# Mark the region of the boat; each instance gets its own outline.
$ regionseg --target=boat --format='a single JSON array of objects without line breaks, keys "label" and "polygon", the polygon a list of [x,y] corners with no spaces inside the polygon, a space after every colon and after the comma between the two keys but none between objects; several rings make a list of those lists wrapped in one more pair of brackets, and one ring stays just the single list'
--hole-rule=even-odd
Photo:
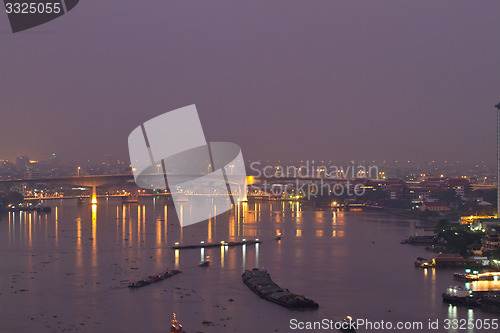
[{"label": "boat", "polygon": [[51,207],[47,206],[44,205],[40,203],[36,205],[32,205],[31,202],[29,205],[25,204],[14,205],[12,204],[7,207],[8,211],[13,212],[30,212],[35,211],[39,213],[50,213],[51,211]]},{"label": "boat", "polygon": [[470,307],[477,307],[481,305],[481,293],[475,293],[470,290],[465,289],[462,287],[449,287],[446,293],[443,293],[442,296],[443,302],[448,303],[454,305],[458,305]]},{"label": "boat", "polygon": [[341,321],[337,322],[336,326],[340,332],[350,332],[355,333],[357,328],[356,323],[351,316],[347,316]]},{"label": "boat", "polygon": [[243,239],[242,241],[236,242],[228,242],[222,241],[219,243],[209,243],[201,242],[200,244],[188,245],[182,245],[178,243],[175,243],[175,245],[171,247],[174,249],[183,249],[204,248],[219,247],[226,246],[231,247],[236,246],[247,245],[251,245],[261,243],[262,241],[258,239],[252,240],[247,240]]},{"label": "boat", "polygon": [[475,281],[479,280],[478,276],[473,274],[467,273],[455,273],[454,272],[453,277],[458,280],[469,281]]},{"label": "boat", "polygon": [[181,273],[181,271],[177,270],[172,270],[170,271],[166,271],[160,274],[154,275],[152,275],[145,279],[134,282],[130,281],[129,285],[127,286],[130,288],[138,288],[152,284],[157,282],[162,281],[175,275]]},{"label": "boat", "polygon": [[208,260],[204,260],[206,261],[202,261],[197,265],[200,267],[208,267],[210,263],[210,261]]},{"label": "boat", "polygon": [[297,309],[316,309],[320,306],[316,302],[301,295],[295,294],[286,289],[282,288],[273,282],[266,270],[259,270],[257,267],[252,270],[246,270],[242,275],[243,282],[255,293],[262,298],[288,308]]},{"label": "boat", "polygon": [[173,314],[173,318],[171,322],[171,333],[180,333],[184,332],[182,327],[182,323],[181,325],[176,318],[176,314],[174,312]]},{"label": "boat", "polygon": [[414,262],[415,267],[422,268],[428,267],[429,265],[429,260],[425,258],[421,257],[417,257]]}]

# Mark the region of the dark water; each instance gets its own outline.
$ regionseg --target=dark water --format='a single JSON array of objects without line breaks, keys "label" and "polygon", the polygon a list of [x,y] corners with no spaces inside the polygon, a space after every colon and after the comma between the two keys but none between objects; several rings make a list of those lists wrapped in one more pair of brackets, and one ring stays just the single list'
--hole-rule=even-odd
[{"label": "dark water", "polygon": [[[1,276],[0,293],[0,332],[167,332],[174,311],[187,332],[290,332],[290,320],[317,321],[324,319],[339,319],[347,315],[375,322],[423,322],[424,330],[398,330],[408,332],[482,332],[488,330],[466,329],[448,330],[443,328],[445,319],[499,319],[498,315],[443,304],[440,295],[449,286],[458,284],[452,277],[453,270],[417,270],[412,265],[416,256],[431,256],[421,247],[402,245],[398,241],[423,229],[414,229],[420,222],[377,212],[334,212],[303,208],[297,203],[244,203],[231,213],[181,230],[174,210],[165,199],[141,198],[139,205],[122,205],[119,200],[100,200],[97,207],[88,205],[78,206],[74,200],[48,202],[53,208],[50,214],[12,213],[2,216],[0,223]],[[240,280],[244,268],[265,267],[279,285],[317,301],[321,305],[318,311],[292,311],[261,299],[251,292]],[[176,242],[188,243],[240,240],[258,238],[264,243],[252,246],[174,251],[170,247]],[[179,268],[183,273],[165,281],[136,290],[126,288],[129,280],[137,280],[168,269]],[[440,330],[427,330],[428,319],[440,320]],[[474,289],[498,288],[493,281],[479,285],[471,285]],[[210,258],[210,268],[196,267],[203,256]],[[272,240],[279,233],[284,234],[281,241]],[[360,330],[360,332],[388,330]]]}]

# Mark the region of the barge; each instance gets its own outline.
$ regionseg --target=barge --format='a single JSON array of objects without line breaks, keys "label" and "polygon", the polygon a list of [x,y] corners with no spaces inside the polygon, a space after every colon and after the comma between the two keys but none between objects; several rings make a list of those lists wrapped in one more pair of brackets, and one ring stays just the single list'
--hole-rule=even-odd
[{"label": "barge", "polygon": [[130,281],[129,285],[127,286],[130,288],[138,288],[152,284],[164,280],[180,273],[182,272],[178,270],[172,270],[170,271],[166,271],[160,274],[150,276],[146,279],[141,280],[134,282]]},{"label": "barge", "polygon": [[272,281],[266,270],[260,270],[256,268],[252,270],[247,270],[242,274],[243,282],[255,293],[262,298],[288,308],[297,309],[316,309],[320,306],[316,302],[301,295],[294,294],[287,289],[283,289]]},{"label": "barge", "polygon": [[205,248],[218,247],[227,246],[229,247],[247,245],[252,245],[257,244],[262,242],[262,241],[258,239],[252,240],[247,240],[243,240],[238,242],[228,242],[222,241],[219,243],[209,243],[201,242],[200,244],[188,245],[180,245],[179,243],[175,243],[175,245],[171,247],[174,249],[184,249]]}]

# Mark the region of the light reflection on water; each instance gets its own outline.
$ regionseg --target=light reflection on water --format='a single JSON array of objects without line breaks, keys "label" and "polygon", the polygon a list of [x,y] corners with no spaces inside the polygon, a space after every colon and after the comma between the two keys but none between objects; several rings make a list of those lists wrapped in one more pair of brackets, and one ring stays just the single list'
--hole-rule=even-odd
[{"label": "light reflection on water", "polygon": [[[92,332],[164,332],[168,327],[171,312],[176,312],[188,332],[259,331],[264,327],[270,331],[288,331],[290,317],[306,320],[337,319],[349,314],[357,318],[389,321],[408,320],[488,318],[493,317],[480,311],[449,306],[441,302],[441,293],[450,285],[456,285],[450,270],[418,270],[413,267],[413,259],[418,256],[431,256],[423,248],[401,245],[400,240],[415,232],[416,221],[399,218],[381,213],[345,212],[307,208],[297,202],[251,202],[239,204],[232,212],[213,217],[209,221],[181,229],[172,205],[167,205],[165,198],[142,198],[139,204],[125,205],[113,199],[92,206],[69,201],[56,201],[51,214],[25,213],[9,213],[0,222],[0,247],[5,259],[0,268],[0,272],[7,282],[0,286],[0,303],[11,305],[3,310],[0,331],[58,331],[78,325],[80,330]],[[266,267],[275,281],[284,287],[312,298],[320,304],[320,310],[313,312],[292,312],[256,297],[241,283],[241,271],[254,267]],[[244,238],[264,240],[262,244],[189,250],[171,250],[173,243],[196,244],[201,242],[239,241]],[[131,292],[126,286],[129,280],[137,280],[168,269],[181,269],[184,273],[166,281]],[[480,281],[472,283],[473,290],[500,289],[498,281]],[[196,267],[200,260],[210,259],[211,265],[203,269]],[[202,325],[203,320],[212,321],[220,326]],[[282,235],[282,240],[273,240],[278,235]]]}]

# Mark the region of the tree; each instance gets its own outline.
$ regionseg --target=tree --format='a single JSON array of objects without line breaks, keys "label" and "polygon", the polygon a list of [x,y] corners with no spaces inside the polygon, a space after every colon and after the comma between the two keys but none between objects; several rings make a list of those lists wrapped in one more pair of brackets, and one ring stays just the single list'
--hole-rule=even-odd
[{"label": "tree", "polygon": [[484,232],[480,231],[471,231],[468,226],[464,226],[457,224],[446,224],[440,222],[438,225],[439,232],[438,232],[437,236],[446,240],[448,248],[463,255],[467,254],[469,246],[475,243],[480,243],[481,239],[484,235]]},{"label": "tree", "polygon": [[10,204],[18,204],[23,202],[24,198],[24,197],[21,193],[13,191],[9,191],[11,192],[8,192],[5,198],[5,202],[7,205]]}]

